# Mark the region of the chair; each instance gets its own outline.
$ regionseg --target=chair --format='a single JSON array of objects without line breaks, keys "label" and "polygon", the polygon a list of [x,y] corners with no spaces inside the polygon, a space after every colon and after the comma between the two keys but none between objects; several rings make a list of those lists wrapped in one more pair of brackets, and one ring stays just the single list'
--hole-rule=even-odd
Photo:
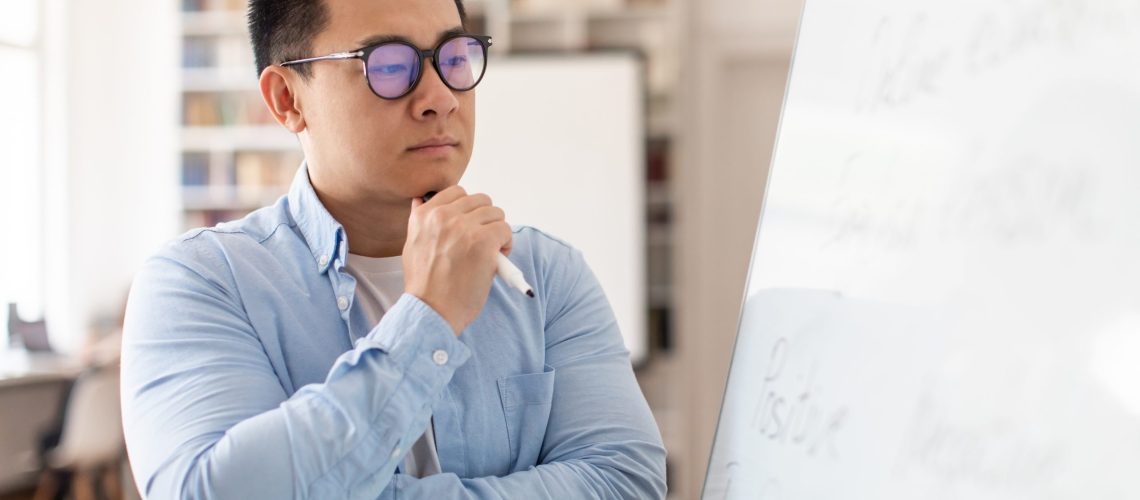
[{"label": "chair", "polygon": [[61,471],[72,471],[72,489],[77,500],[93,500],[97,498],[120,499],[122,495],[120,467],[125,448],[121,419],[119,384],[119,367],[118,362],[93,368],[81,374],[75,382],[64,410],[64,423],[59,445],[47,453],[47,463],[35,495],[35,500],[48,500],[54,497],[59,487],[58,480]]},{"label": "chair", "polygon": [[18,316],[17,303],[8,303],[8,319],[9,345],[15,345],[17,340],[21,340],[24,348],[31,352],[52,352],[53,350],[50,344],[45,321],[24,321]]}]

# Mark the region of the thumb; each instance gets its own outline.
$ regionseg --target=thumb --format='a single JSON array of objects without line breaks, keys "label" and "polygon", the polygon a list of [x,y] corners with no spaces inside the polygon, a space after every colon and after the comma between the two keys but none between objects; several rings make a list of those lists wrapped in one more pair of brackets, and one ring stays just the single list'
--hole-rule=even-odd
[{"label": "thumb", "polygon": [[413,197],[411,201],[411,208],[414,209],[424,204],[423,198],[419,197]]}]

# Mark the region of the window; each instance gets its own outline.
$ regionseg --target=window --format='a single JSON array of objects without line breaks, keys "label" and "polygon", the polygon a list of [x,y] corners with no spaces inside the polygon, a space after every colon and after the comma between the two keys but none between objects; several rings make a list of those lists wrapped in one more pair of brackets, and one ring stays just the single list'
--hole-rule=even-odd
[{"label": "window", "polygon": [[3,0],[0,4],[0,86],[0,108],[5,116],[0,122],[0,148],[4,155],[0,162],[0,278],[0,351],[8,349],[7,320],[7,303],[19,303],[20,314],[26,319],[39,319],[43,309],[43,190],[41,101],[41,2],[37,0]]}]

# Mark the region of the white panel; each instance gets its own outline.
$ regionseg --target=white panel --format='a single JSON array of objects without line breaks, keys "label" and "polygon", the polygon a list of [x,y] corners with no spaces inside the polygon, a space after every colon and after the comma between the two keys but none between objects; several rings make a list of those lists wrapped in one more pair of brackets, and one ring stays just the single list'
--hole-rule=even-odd
[{"label": "white panel", "polygon": [[706,498],[845,499],[1140,499],[1140,301],[1140,1],[1053,1],[808,0],[754,251],[733,363],[705,491]]},{"label": "white panel", "polygon": [[635,364],[644,358],[647,352],[644,224],[644,134],[643,97],[640,65],[632,54],[543,58],[495,58],[478,90],[475,152],[461,184],[470,192],[487,192],[513,224],[531,225],[560,238],[580,249],[606,291]]}]

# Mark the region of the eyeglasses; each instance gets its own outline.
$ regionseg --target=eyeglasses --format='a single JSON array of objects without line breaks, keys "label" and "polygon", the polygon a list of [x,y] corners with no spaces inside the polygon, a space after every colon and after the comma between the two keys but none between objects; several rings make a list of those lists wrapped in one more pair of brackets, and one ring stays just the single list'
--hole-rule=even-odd
[{"label": "eyeglasses", "polygon": [[391,100],[400,98],[412,92],[422,77],[424,59],[430,57],[434,68],[446,87],[456,91],[469,91],[481,81],[486,68],[487,52],[491,44],[491,36],[464,34],[453,34],[443,39],[434,49],[420,49],[406,41],[390,41],[364,47],[353,51],[336,53],[324,56],[294,60],[281,63],[283,67],[324,60],[361,59],[367,84],[372,92],[380,98]]}]

